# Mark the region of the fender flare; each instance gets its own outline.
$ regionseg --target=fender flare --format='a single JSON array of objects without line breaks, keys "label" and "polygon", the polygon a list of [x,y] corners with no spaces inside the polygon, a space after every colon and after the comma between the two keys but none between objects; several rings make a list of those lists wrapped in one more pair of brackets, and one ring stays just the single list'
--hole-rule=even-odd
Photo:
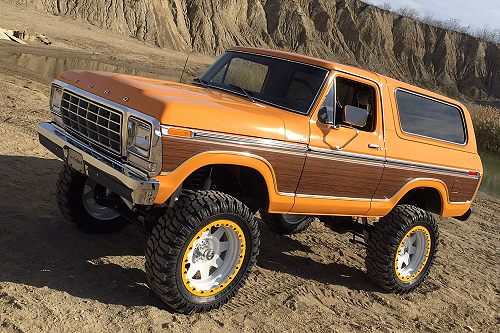
[{"label": "fender flare", "polygon": [[440,196],[441,204],[441,210],[440,215],[444,217],[449,216],[456,216],[461,215],[470,207],[470,202],[450,202],[449,197],[449,190],[446,184],[442,180],[433,178],[417,178],[411,180],[407,183],[391,197],[387,199],[375,199],[372,203],[372,207],[369,212],[369,214],[373,214],[379,216],[384,216],[408,193],[413,190],[419,188],[431,188],[437,190]]},{"label": "fender flare", "polygon": [[[276,176],[273,168],[269,161],[262,157],[257,155],[244,152],[224,151],[207,151],[195,155],[186,160],[170,172],[161,172],[155,179],[159,181],[160,185],[159,191],[155,201],[156,204],[161,204],[165,202],[186,178],[194,171],[204,166],[218,164],[235,165],[252,168],[261,174],[266,184],[269,196],[270,206],[278,204],[278,207],[285,206],[277,210],[287,213],[293,204],[294,194],[282,193],[278,192]],[[283,205],[286,202],[290,202],[290,207],[286,208],[289,204]]]}]

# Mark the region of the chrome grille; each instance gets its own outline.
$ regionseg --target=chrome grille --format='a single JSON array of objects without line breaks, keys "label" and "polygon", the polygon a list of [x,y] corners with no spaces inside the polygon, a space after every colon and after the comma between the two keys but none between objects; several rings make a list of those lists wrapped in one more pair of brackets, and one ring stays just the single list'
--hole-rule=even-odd
[{"label": "chrome grille", "polygon": [[90,141],[97,143],[101,146],[117,154],[121,154],[121,135],[122,113],[119,111],[108,107],[68,90],[64,90],[61,102],[61,111],[64,125],[66,129],[79,134]]}]

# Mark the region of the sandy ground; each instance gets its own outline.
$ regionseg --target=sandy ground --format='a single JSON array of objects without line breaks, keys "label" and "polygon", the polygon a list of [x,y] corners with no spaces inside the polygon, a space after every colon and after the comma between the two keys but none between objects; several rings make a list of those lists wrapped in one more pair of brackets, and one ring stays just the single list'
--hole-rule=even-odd
[{"label": "sandy ground", "polygon": [[[275,235],[261,222],[262,245],[258,263],[245,286],[229,304],[210,313],[187,316],[173,313],[156,298],[146,285],[143,254],[147,239],[132,226],[115,235],[90,235],[80,232],[64,221],[56,206],[55,181],[62,163],[38,143],[36,129],[38,122],[49,120],[48,98],[50,75],[15,65],[16,53],[27,53],[41,56],[92,59],[106,63],[178,77],[186,55],[152,47],[130,39],[119,38],[78,21],[66,22],[57,17],[25,11],[5,3],[0,13],[0,27],[24,29],[45,34],[55,43],[49,47],[35,42],[25,47],[5,41],[0,43],[0,257],[0,332],[301,332],[500,332],[500,266],[498,262],[500,241],[499,224],[500,202],[480,193],[473,205],[474,215],[466,222],[440,218],[441,244],[433,270],[424,284],[410,295],[398,296],[386,293],[371,283],[364,267],[365,248],[348,243],[349,235],[336,235],[318,221],[303,233],[293,236]],[[198,71],[212,60],[205,57],[193,55],[192,73]]]}]

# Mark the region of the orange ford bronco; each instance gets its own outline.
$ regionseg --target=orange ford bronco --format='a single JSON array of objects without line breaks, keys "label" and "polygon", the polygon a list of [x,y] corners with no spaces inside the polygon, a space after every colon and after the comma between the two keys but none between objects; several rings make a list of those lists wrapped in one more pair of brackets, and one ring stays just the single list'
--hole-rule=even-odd
[{"label": "orange ford bronco", "polygon": [[254,215],[259,210],[263,221],[277,232],[292,233],[304,230],[316,216],[337,232],[353,232],[353,240],[367,245],[366,266],[369,276],[385,290],[404,294],[417,287],[429,273],[438,245],[438,227],[432,213],[465,220],[480,182],[482,169],[470,116],[463,105],[446,97],[364,70],[292,53],[233,46],[191,85],[100,72],[66,71],[53,83],[51,93],[52,122],[39,124],[39,137],[42,144],[65,162],[57,184],[57,201],[65,218],[87,232],[115,232],[132,222],[151,234],[147,245],[145,266],[148,283],[164,302],[179,312],[207,311],[228,301],[244,283],[259,253],[259,231]]}]

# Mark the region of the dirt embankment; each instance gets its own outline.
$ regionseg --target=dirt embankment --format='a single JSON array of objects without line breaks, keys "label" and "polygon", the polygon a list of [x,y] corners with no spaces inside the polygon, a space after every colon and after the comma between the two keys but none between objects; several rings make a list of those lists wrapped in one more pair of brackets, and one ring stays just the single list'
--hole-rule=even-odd
[{"label": "dirt embankment", "polygon": [[168,0],[146,0],[140,1],[106,0],[79,1],[63,0],[31,0],[25,2],[39,10],[69,18],[80,18],[96,26],[160,46],[181,51],[193,50],[208,55],[218,55],[231,45],[241,45],[284,49],[360,66],[431,89],[438,89],[447,95],[456,96],[462,94],[472,98],[500,97],[500,46],[463,34],[423,24],[356,0]]}]

